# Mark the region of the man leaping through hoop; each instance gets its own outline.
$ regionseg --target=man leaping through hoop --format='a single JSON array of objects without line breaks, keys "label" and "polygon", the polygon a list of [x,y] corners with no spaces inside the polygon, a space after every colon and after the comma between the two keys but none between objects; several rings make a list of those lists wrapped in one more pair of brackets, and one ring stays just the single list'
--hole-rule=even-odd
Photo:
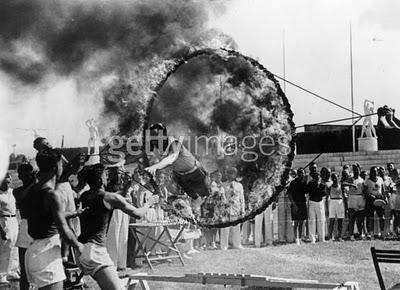
[{"label": "man leaping through hoop", "polygon": [[167,135],[167,128],[161,123],[152,124],[146,132],[146,151],[151,152],[158,151],[160,158],[164,158],[161,161],[144,169],[154,176],[156,176],[156,171],[169,167],[172,169],[175,181],[180,185],[185,193],[193,199],[193,208],[195,212],[199,212],[203,197],[210,195],[210,193],[206,179],[206,173],[201,164],[185,146],[181,142],[181,141]]}]

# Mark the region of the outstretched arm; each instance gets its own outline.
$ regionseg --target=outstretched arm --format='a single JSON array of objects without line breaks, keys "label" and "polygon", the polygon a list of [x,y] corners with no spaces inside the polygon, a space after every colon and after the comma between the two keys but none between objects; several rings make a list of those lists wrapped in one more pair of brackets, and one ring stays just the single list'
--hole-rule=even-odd
[{"label": "outstretched arm", "polygon": [[68,244],[76,248],[80,252],[82,251],[83,245],[77,241],[77,240],[71,229],[69,227],[64,214],[62,210],[61,202],[56,192],[50,191],[47,197],[48,205],[51,211],[56,225],[63,240]]},{"label": "outstretched arm", "polygon": [[146,213],[150,207],[152,205],[158,201],[158,196],[153,196],[144,206],[140,208],[136,208],[136,207],[129,203],[120,195],[116,193],[113,193],[107,192],[104,197],[104,201],[111,205],[112,209],[119,209],[123,211],[125,213],[131,216],[138,217],[143,217]]},{"label": "outstretched arm", "polygon": [[153,175],[154,177],[156,174],[157,170],[160,170],[165,168],[173,164],[177,159],[179,155],[182,144],[181,145],[180,143],[176,141],[171,144],[170,151],[167,157],[163,159],[158,163],[144,169]]}]

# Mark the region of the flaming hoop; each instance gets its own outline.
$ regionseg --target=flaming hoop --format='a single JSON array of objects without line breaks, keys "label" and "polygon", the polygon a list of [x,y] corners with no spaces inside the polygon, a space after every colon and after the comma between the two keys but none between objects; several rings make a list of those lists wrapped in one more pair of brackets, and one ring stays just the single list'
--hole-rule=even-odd
[{"label": "flaming hoop", "polygon": [[[230,161],[233,166],[242,168],[242,172],[248,175],[245,186],[249,188],[249,207],[243,215],[235,219],[231,219],[223,217],[211,219],[199,216],[195,221],[200,225],[206,227],[221,227],[232,226],[254,217],[262,212],[270,205],[287,183],[294,154],[294,143],[295,127],[293,121],[293,115],[289,103],[278,82],[271,73],[257,61],[234,50],[205,48],[189,51],[182,57],[155,62],[147,71],[146,76],[134,84],[127,94],[135,97],[135,102],[130,105],[130,110],[135,110],[128,121],[129,126],[124,125],[127,129],[122,134],[139,134],[149,127],[151,120],[151,113],[164,85],[171,76],[177,72],[179,68],[190,62],[205,56],[210,62],[215,62],[222,66],[234,80],[229,86],[231,91],[240,91],[240,98],[236,100],[239,105],[248,106],[251,115],[245,123],[237,126],[236,120],[231,120],[232,126],[231,132],[226,132],[231,135],[235,134],[242,137],[245,133],[253,136],[259,146],[266,137],[276,141],[272,151],[265,153],[260,145],[257,153],[263,152],[255,162],[245,162],[239,159]],[[237,149],[243,154],[248,153],[243,145]],[[192,218],[178,212],[178,216],[192,220]],[[152,184],[158,193],[158,185],[153,180]],[[144,162],[147,167],[149,160],[144,155]],[[142,132],[143,144],[146,144],[145,136]],[[255,182],[261,178],[264,182]],[[124,120],[125,124],[128,118]]]}]

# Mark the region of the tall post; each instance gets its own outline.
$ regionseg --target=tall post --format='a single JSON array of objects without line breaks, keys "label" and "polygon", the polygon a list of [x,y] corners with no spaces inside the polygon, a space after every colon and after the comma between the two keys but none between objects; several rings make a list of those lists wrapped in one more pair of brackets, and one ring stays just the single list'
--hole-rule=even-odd
[{"label": "tall post", "polygon": [[354,153],[356,148],[355,143],[355,133],[354,114],[354,104],[353,85],[353,64],[352,39],[352,29],[351,22],[349,26],[350,44],[350,73],[351,81],[350,86],[351,84],[351,100],[352,120],[352,124],[353,122],[352,131],[352,147]]},{"label": "tall post", "polygon": [[283,90],[286,95],[286,72],[285,55],[285,30],[283,30],[282,37],[282,50],[283,72]]}]

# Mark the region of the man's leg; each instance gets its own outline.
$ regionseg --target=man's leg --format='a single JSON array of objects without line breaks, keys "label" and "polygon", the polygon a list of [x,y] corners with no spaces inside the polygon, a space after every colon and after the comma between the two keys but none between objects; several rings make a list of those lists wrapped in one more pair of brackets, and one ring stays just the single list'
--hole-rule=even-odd
[{"label": "man's leg", "polygon": [[315,243],[316,239],[316,208],[315,210],[316,203],[312,201],[310,201],[309,206],[309,215],[308,213],[309,221],[309,235],[312,243]]},{"label": "man's leg", "polygon": [[366,222],[367,234],[367,238],[370,238],[372,234],[373,236],[374,224],[374,214],[373,205],[368,202],[367,201],[366,212]]},{"label": "man's leg", "polygon": [[334,240],[333,233],[334,228],[335,218],[329,218],[329,221],[328,236],[329,241],[330,239]]},{"label": "man's leg", "polygon": [[262,225],[264,214],[262,213],[256,216],[255,217],[254,234],[254,241],[255,247],[259,248],[261,244],[262,240]]},{"label": "man's leg", "polygon": [[232,242],[233,248],[239,249],[237,248],[242,248],[241,242],[240,225],[240,224],[237,225],[232,227],[232,231],[231,229],[232,235]]},{"label": "man's leg", "polygon": [[[348,210],[349,222],[349,231],[350,239],[352,240],[356,239],[354,237],[354,227],[356,218],[355,217],[355,209],[350,209]],[[361,231],[360,230],[360,229],[357,230]],[[358,228],[358,224],[357,227]]]},{"label": "man's leg", "polygon": [[386,236],[390,234],[392,232],[391,229],[392,212],[391,210],[390,201],[388,204],[384,206],[384,235]]},{"label": "man's leg", "polygon": [[101,269],[96,272],[93,277],[96,281],[102,290],[119,290],[123,289],[117,273],[114,267],[109,266]]},{"label": "man's leg", "polygon": [[20,278],[19,282],[20,290],[29,290],[29,283],[27,280],[25,265],[25,256],[26,248],[20,248],[19,246],[18,251],[19,256],[20,272]]},{"label": "man's leg", "polygon": [[379,232],[382,236],[383,238],[385,224],[384,215],[384,207],[375,207],[375,210],[377,214],[379,223]]},{"label": "man's leg", "polygon": [[285,206],[284,198],[283,196],[284,192],[281,192],[278,199],[278,204],[277,208],[278,212],[278,241],[281,242],[286,242],[286,235],[285,237],[286,231],[286,225]]},{"label": "man's leg", "polygon": [[274,234],[273,227],[273,213],[272,206],[268,206],[264,212],[264,217],[265,235],[265,242],[267,246],[273,244],[274,237],[273,232]]},{"label": "man's leg", "polygon": [[343,218],[339,218],[337,219],[338,225],[338,238],[340,242],[342,239],[342,232],[343,222]]},{"label": "man's leg", "polygon": [[226,228],[221,228],[220,235],[220,248],[223,250],[227,250],[228,248],[229,237],[230,227],[224,227]]},{"label": "man's leg", "polygon": [[317,225],[319,240],[320,242],[324,242],[325,240],[325,222],[326,224],[325,217],[325,205],[323,201],[321,202],[319,202],[317,210],[317,217],[316,215],[317,221]]},{"label": "man's leg", "polygon": [[291,203],[288,197],[285,197],[285,216],[286,224],[285,229],[286,241],[289,242],[294,242],[295,236],[294,238],[293,231],[293,224],[291,214]]},{"label": "man's leg", "polygon": [[9,272],[11,255],[12,243],[9,234],[10,231],[8,223],[7,218],[3,217],[0,217],[0,225],[4,230],[5,231],[7,236],[7,240],[4,240],[0,238],[0,278],[1,282],[6,282],[8,273]]}]

